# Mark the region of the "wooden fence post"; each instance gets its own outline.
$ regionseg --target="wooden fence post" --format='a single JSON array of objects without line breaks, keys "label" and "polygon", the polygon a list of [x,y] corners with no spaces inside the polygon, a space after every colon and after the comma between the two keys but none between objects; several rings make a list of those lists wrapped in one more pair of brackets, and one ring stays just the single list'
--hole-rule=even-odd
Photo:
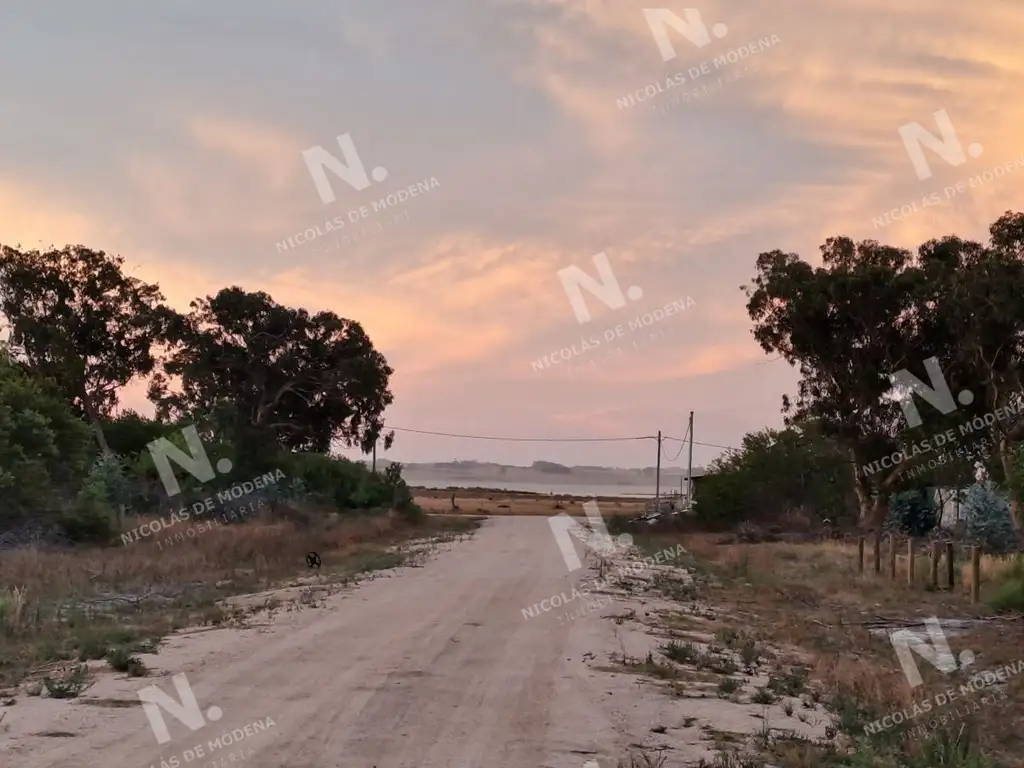
[{"label": "wooden fence post", "polygon": [[897,540],[895,534],[890,534],[889,541],[889,561],[890,577],[892,580],[896,580],[897,574]]},{"label": "wooden fence post", "polygon": [[971,554],[971,570],[972,578],[971,591],[972,603],[978,603],[980,598],[980,573],[981,551],[981,547],[973,546]]},{"label": "wooden fence post", "polygon": [[858,540],[858,573],[863,574],[864,570],[865,540],[865,536],[860,536]]},{"label": "wooden fence post", "polygon": [[881,536],[882,538],[881,528],[875,532],[873,544],[873,560],[874,572],[877,576],[881,571]]},{"label": "wooden fence post", "polygon": [[946,580],[948,588],[952,591],[955,585],[955,572],[954,565],[955,555],[953,542],[946,542]]},{"label": "wooden fence post", "polygon": [[939,567],[941,556],[941,543],[933,540],[931,550],[930,575],[929,579],[932,589],[938,589],[938,583]]},{"label": "wooden fence post", "polygon": [[915,556],[914,539],[913,537],[908,537],[908,548],[907,550],[908,558],[907,581],[908,585],[913,585],[914,581],[915,562],[914,561]]}]

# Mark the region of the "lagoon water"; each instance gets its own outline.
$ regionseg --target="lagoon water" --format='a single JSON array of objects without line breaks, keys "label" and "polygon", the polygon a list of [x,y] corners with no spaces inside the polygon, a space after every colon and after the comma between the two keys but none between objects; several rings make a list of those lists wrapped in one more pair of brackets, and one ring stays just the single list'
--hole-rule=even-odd
[{"label": "lagoon water", "polygon": [[[653,498],[655,494],[655,486],[631,485],[600,485],[594,484],[586,485],[553,483],[547,484],[476,479],[472,480],[447,479],[441,480],[428,480],[417,478],[407,478],[410,486],[430,489],[461,488],[480,488],[531,493],[543,495],[570,495],[580,497],[612,497]],[[661,495],[668,495],[679,491],[678,479],[675,484],[669,483],[661,485]]]}]

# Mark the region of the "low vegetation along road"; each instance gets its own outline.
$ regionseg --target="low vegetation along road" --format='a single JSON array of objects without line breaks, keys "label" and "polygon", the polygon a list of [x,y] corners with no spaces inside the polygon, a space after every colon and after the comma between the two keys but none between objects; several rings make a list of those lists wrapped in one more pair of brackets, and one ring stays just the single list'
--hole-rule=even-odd
[{"label": "low vegetation along road", "polygon": [[[418,567],[394,569],[308,609],[279,611],[255,626],[175,634],[153,655],[143,655],[150,676],[136,679],[108,671],[76,699],[24,698],[8,710],[0,731],[0,762],[22,768],[133,768],[222,765],[255,768],[353,766],[448,768],[477,766],[579,768],[591,760],[612,766],[637,747],[666,743],[666,737],[650,733],[663,697],[637,689],[634,676],[602,671],[612,653],[622,653],[623,625],[608,617],[616,611],[610,595],[585,597],[580,589],[595,575],[584,568],[570,573],[545,517],[490,519],[467,541],[449,544]],[[160,745],[137,693],[154,683],[176,704],[187,698],[175,690],[173,676],[184,672],[198,709],[186,725],[164,707],[158,709],[169,739]],[[705,754],[703,747],[691,745],[689,757]]]}]

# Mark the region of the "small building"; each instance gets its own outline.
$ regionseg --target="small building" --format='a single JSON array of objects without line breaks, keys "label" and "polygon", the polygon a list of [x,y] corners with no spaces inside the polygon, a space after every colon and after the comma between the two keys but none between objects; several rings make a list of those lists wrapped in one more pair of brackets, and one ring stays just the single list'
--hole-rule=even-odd
[{"label": "small building", "polygon": [[695,468],[693,471],[691,483],[693,490],[693,496],[694,500],[699,498],[701,480],[708,475],[706,470],[702,468]]},{"label": "small building", "polygon": [[[939,511],[939,525],[943,528],[953,528],[968,521],[968,515],[964,503],[965,496],[970,487],[966,487],[958,490],[953,488],[932,488],[933,500]],[[1009,500],[1004,492],[999,492],[1008,506]]]},{"label": "small building", "polygon": [[[686,475],[679,480],[681,489],[663,488],[657,506],[652,498],[647,508],[647,514],[667,513],[673,514],[687,510],[690,506],[688,502],[686,488]],[[701,468],[694,468],[691,481],[693,488],[693,499],[698,499],[697,481],[705,475],[705,470]]]}]

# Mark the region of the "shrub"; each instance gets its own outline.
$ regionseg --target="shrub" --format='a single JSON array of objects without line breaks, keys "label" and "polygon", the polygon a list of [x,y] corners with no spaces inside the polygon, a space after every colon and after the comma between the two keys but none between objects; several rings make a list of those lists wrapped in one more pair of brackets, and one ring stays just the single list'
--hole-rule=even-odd
[{"label": "shrub", "polygon": [[722,678],[718,683],[717,690],[720,696],[728,696],[738,690],[741,686],[740,682],[735,679],[730,677]]},{"label": "shrub", "polygon": [[134,459],[147,452],[150,443],[162,437],[168,437],[177,430],[175,425],[143,416],[132,410],[128,409],[109,419],[103,421],[103,429],[108,444],[114,453]]},{"label": "shrub", "polygon": [[999,582],[993,595],[988,601],[991,606],[998,611],[1024,611],[1024,557],[1018,556],[1014,561],[1011,567],[998,575]]},{"label": "shrub", "polygon": [[32,374],[12,359],[6,349],[0,346],[0,500],[0,529],[7,523],[15,523],[57,512],[85,475],[90,458],[94,455],[93,439],[88,427],[74,415],[48,382]]},{"label": "shrub", "polygon": [[64,676],[59,679],[44,677],[43,684],[52,698],[64,699],[76,697],[90,685],[88,668],[86,664],[81,664],[66,672]]},{"label": "shrub", "polygon": [[889,514],[884,525],[886,532],[896,532],[910,536],[919,537],[929,534],[939,523],[939,510],[930,492],[923,489],[914,489],[895,494],[890,499]]},{"label": "shrub", "polygon": [[756,704],[771,704],[776,701],[776,697],[774,693],[766,687],[763,687],[756,690],[752,696],[751,701]]},{"label": "shrub", "polygon": [[[164,434],[158,437],[166,440],[186,454],[192,453],[182,429],[195,426],[210,464],[215,467],[220,460],[228,459],[232,466],[230,475],[219,476],[218,480],[204,483],[189,473],[179,471],[175,472],[181,496],[175,498],[173,506],[181,506],[180,502],[209,497],[211,491],[223,490],[235,482],[249,479],[266,471],[266,467],[253,467],[240,460],[233,446],[220,439],[205,425],[182,421],[163,425]],[[150,450],[146,449],[134,454],[129,454],[127,472],[133,481],[133,492],[132,505],[145,509],[165,504],[167,500],[166,492]],[[119,435],[119,439],[128,444],[130,449],[134,449],[142,435],[136,435],[130,439]],[[157,428],[141,427],[150,437]]]},{"label": "shrub", "polygon": [[690,642],[680,642],[673,640],[662,648],[662,653],[668,658],[679,663],[693,664],[700,655],[699,650]]},{"label": "shrub", "polygon": [[1018,579],[1004,582],[1000,584],[992,598],[989,601],[990,605],[997,611],[1024,611],[1024,579]]},{"label": "shrub", "polygon": [[81,543],[108,544],[113,537],[115,532],[115,514],[109,503],[103,495],[102,489],[95,486],[86,486],[79,494],[72,508],[61,516],[59,523],[60,530],[70,541]]},{"label": "shrub", "polygon": [[624,533],[630,533],[637,529],[627,516],[621,515],[612,515],[607,519],[606,526],[608,533],[613,536],[617,536]]},{"label": "shrub", "polygon": [[22,630],[25,614],[27,588],[9,587],[0,588],[0,636],[7,635],[14,635]]},{"label": "shrub", "polygon": [[391,463],[383,473],[372,473],[363,463],[312,453],[299,453],[283,456],[283,470],[289,478],[288,494],[303,494],[307,500],[332,506],[340,510],[407,509],[412,505],[412,493],[401,477],[401,464]]},{"label": "shrub", "polygon": [[83,491],[115,510],[129,507],[133,500],[135,485],[129,474],[129,463],[119,455],[102,455],[97,458],[83,484]]},{"label": "shrub", "polygon": [[410,509],[413,505],[413,499],[411,491],[402,478],[401,473],[404,466],[398,462],[392,462],[386,469],[384,473],[384,483],[391,490],[392,496],[392,505],[395,509],[404,510]]},{"label": "shrub", "polygon": [[118,456],[100,456],[95,462],[70,508],[63,513],[59,521],[59,529],[72,542],[102,544],[109,543],[118,528],[118,510],[126,508],[132,497],[132,487],[125,461]]},{"label": "shrub", "polygon": [[804,423],[779,430],[766,429],[744,437],[742,447],[728,452],[711,463],[696,492],[700,502],[694,506],[696,517],[709,529],[730,527],[742,521],[764,521],[785,519],[795,507],[812,520],[845,518],[851,509],[852,486],[847,457],[830,441],[821,436],[814,424]]},{"label": "shrub", "polygon": [[1015,548],[1017,540],[1007,499],[995,483],[987,481],[972,486],[964,492],[961,504],[962,513],[966,519],[966,536],[971,543],[981,546],[987,552],[995,554],[1005,553]]},{"label": "shrub", "polygon": [[146,675],[148,671],[143,662],[138,657],[133,655],[132,648],[124,646],[120,646],[109,651],[105,656],[108,663],[114,670],[125,673],[132,677],[141,677]]},{"label": "shrub", "polygon": [[793,667],[788,671],[778,675],[770,674],[766,688],[778,695],[799,696],[805,689],[809,674],[808,668],[800,667]]}]

